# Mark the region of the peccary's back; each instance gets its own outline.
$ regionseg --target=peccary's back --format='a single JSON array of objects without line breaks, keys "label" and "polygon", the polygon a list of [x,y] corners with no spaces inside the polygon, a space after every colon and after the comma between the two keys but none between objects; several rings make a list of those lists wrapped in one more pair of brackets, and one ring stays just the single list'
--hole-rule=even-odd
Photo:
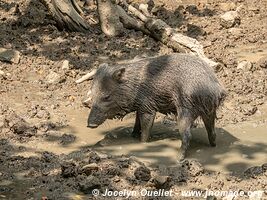
[{"label": "peccary's back", "polygon": [[164,113],[175,112],[176,107],[184,107],[190,109],[198,115],[203,115],[217,108],[225,95],[225,91],[218,81],[212,68],[198,57],[186,54],[170,54],[172,55],[167,55],[144,59],[132,62],[133,63],[123,64],[128,72],[126,75],[126,80],[128,80],[128,87],[135,91],[135,99],[137,106],[142,107],[145,109],[155,109],[160,112]]}]

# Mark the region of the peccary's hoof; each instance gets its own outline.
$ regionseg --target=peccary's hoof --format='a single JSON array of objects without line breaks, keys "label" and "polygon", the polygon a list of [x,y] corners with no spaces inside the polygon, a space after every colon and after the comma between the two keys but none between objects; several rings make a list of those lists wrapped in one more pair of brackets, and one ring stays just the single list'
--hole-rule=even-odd
[{"label": "peccary's hoof", "polygon": [[131,134],[133,138],[140,138],[141,134],[140,132],[132,132],[132,134]]},{"label": "peccary's hoof", "polygon": [[209,144],[213,147],[216,147],[216,143],[211,143]]},{"label": "peccary's hoof", "polygon": [[214,141],[210,141],[210,145],[213,147],[216,147],[216,142]]}]

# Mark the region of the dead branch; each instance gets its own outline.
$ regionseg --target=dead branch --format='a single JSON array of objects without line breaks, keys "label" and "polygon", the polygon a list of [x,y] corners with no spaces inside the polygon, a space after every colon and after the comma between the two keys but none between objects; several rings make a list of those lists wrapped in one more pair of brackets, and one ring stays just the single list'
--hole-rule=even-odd
[{"label": "dead branch", "polygon": [[92,71],[86,74],[79,79],[74,82],[78,83],[76,84],[84,82],[86,80],[92,79],[94,75],[95,75],[97,70],[95,69],[92,70]]}]

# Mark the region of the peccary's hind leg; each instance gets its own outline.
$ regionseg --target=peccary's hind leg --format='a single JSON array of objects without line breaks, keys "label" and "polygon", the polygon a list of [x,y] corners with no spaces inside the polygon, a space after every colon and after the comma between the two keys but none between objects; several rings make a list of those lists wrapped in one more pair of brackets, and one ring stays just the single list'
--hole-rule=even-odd
[{"label": "peccary's hind leg", "polygon": [[202,116],[203,121],[205,125],[206,130],[207,130],[209,141],[211,146],[216,146],[216,140],[215,125],[216,111],[213,112],[208,115]]},{"label": "peccary's hind leg", "polygon": [[141,134],[141,130],[140,117],[139,111],[137,111],[136,114],[135,124],[133,129],[132,136],[136,138],[139,138]]},{"label": "peccary's hind leg", "polygon": [[191,132],[190,130],[191,126],[196,118],[190,113],[191,112],[187,110],[177,111],[177,121],[179,133],[181,134],[182,140],[181,151],[180,158],[178,159],[182,160],[185,158],[187,150],[189,146],[190,142],[192,135],[191,137]]},{"label": "peccary's hind leg", "polygon": [[149,138],[150,132],[153,125],[156,113],[157,112],[152,112],[154,113],[140,113],[140,117],[141,131],[141,142],[147,142]]}]

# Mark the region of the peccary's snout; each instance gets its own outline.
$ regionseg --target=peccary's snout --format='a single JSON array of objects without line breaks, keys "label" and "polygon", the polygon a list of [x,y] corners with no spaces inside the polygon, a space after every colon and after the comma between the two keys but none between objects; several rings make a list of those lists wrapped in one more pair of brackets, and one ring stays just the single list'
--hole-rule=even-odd
[{"label": "peccary's snout", "polygon": [[102,110],[102,109],[95,105],[93,105],[90,112],[87,122],[87,127],[92,128],[96,128],[103,123],[106,119],[105,114]]}]

